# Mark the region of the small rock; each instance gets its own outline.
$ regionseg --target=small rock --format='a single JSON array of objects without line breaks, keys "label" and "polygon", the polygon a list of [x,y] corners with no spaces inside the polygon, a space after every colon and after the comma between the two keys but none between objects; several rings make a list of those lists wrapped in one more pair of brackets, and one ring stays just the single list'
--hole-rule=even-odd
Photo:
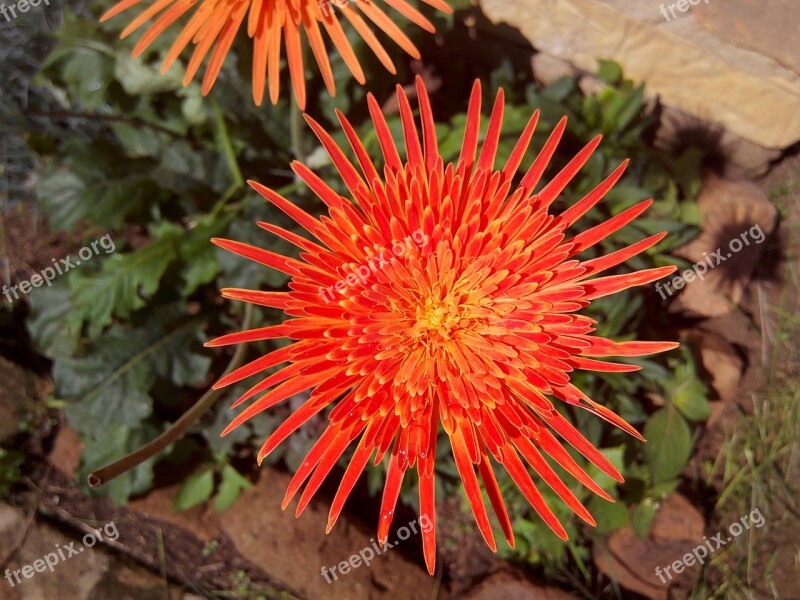
[{"label": "small rock", "polygon": [[607,576],[626,589],[636,592],[654,600],[666,600],[669,587],[672,583],[689,581],[698,565],[688,566],[678,575],[665,570],[684,558],[694,548],[702,543],[705,524],[702,515],[687,499],[678,493],[673,493],[664,502],[654,520],[648,538],[639,539],[629,525],[611,534],[606,541],[596,543],[593,547],[593,558],[596,566]]},{"label": "small rock", "polygon": [[[792,0],[777,0],[765,11],[762,5],[748,0],[702,2],[695,6],[683,3],[689,10],[679,11],[675,17],[663,16],[661,4],[628,0],[480,0],[481,8],[490,21],[517,27],[536,49],[571,63],[582,71],[594,72],[598,58],[614,60],[621,64],[626,75],[633,80],[647,82],[646,94],[660,98],[664,105],[710,122],[757,146],[773,150],[787,149],[800,140],[800,78],[798,70],[796,2]],[[727,13],[724,20],[711,13]],[[725,36],[714,34],[725,29]]]},{"label": "small rock", "polygon": [[743,361],[732,344],[717,334],[695,329],[687,334],[693,345],[699,352],[703,369],[709,374],[711,387],[717,398],[709,398],[712,412],[706,423],[707,428],[712,426],[720,416],[725,403],[734,401],[740,390],[739,386],[744,368]]},{"label": "small rock", "polygon": [[26,525],[26,518],[22,511],[5,503],[0,502],[0,556],[5,556],[25,529]]},{"label": "small rock", "polygon": [[715,37],[725,42],[747,48],[769,57],[796,73],[800,73],[800,38],[797,34],[797,4],[795,0],[771,0],[769,10],[764,10],[763,6],[750,0],[727,0],[723,2],[708,2],[704,9],[695,13],[698,24]]},{"label": "small rock", "polygon": [[[48,525],[38,523],[32,526],[25,539],[24,543],[14,555],[7,567],[11,572],[14,590],[21,600],[51,600],[55,598],[68,598],[76,600],[88,600],[94,597],[94,591],[108,569],[109,557],[101,548],[91,549],[83,546],[82,542],[69,537]],[[52,562],[57,558],[52,570],[45,566],[44,558],[49,555]],[[23,572],[29,565],[30,577],[26,578]],[[19,571],[19,582],[15,580],[14,571]],[[79,553],[71,555],[67,548],[71,548]],[[61,548],[65,558],[61,559],[58,553]],[[42,572],[34,571],[39,560],[38,566]]]},{"label": "small rock", "polygon": [[77,431],[68,425],[63,425],[56,436],[50,456],[50,460],[54,467],[55,467],[73,479],[79,466],[84,446],[82,441]]},{"label": "small rock", "polygon": [[539,52],[534,54],[531,60],[533,74],[537,81],[544,85],[548,85],[563,77],[574,76],[579,72],[568,62],[552,56],[546,53]]},{"label": "small rock", "polygon": [[499,599],[508,600],[577,600],[577,597],[553,586],[542,586],[523,579],[519,579],[505,573],[501,573],[491,576],[470,590],[462,599],[467,600],[495,600]]}]

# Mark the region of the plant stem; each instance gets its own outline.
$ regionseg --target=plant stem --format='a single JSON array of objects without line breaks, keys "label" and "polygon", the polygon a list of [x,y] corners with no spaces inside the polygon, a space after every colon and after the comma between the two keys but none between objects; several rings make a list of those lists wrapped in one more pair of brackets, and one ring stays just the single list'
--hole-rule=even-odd
[{"label": "plant stem", "polygon": [[[91,487],[98,488],[134,468],[153,457],[173,443],[179,440],[191,426],[195,424],[214,404],[222,393],[223,389],[209,389],[193,406],[165,431],[156,438],[133,452],[114,462],[90,473],[88,477],[88,482]],[[238,345],[232,358],[222,376],[229,374],[243,363],[246,345]],[[246,304],[243,322],[243,329],[248,329],[252,323],[253,310],[251,304]]]},{"label": "plant stem", "polygon": [[296,160],[305,163],[306,159],[302,144],[303,136],[302,134],[304,125],[303,120],[303,114],[296,102],[292,99],[290,102],[290,130],[291,148]]},{"label": "plant stem", "polygon": [[245,186],[245,181],[238,163],[231,139],[228,132],[222,112],[217,101],[212,98],[212,103],[217,138],[227,162],[233,180],[233,184],[237,189]]},{"label": "plant stem", "polygon": [[22,113],[27,117],[45,117],[55,119],[61,118],[66,119],[73,118],[90,120],[113,121],[125,122],[134,125],[147,127],[169,135],[174,138],[185,139],[185,136],[179,132],[141,118],[122,115],[69,111],[64,110],[58,111],[44,111],[26,110]]},{"label": "plant stem", "polygon": [[[291,149],[295,159],[302,163],[306,163],[306,157],[303,146],[303,133],[305,125],[304,121],[303,114],[295,98],[291,97],[289,100],[290,108],[290,120],[289,124]],[[305,44],[302,49],[304,63],[307,57],[307,53]],[[294,178],[296,184],[300,184],[302,180],[295,173]],[[300,185],[300,195],[304,193],[305,188]]]}]

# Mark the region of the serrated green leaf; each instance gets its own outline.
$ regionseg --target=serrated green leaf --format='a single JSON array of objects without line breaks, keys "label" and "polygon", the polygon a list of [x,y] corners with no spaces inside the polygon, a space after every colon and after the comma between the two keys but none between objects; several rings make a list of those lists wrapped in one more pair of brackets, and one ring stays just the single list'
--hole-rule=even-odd
[{"label": "serrated green leaf", "polygon": [[73,293],[72,300],[82,319],[88,322],[88,331],[90,338],[95,339],[106,326],[110,324],[113,316],[127,318],[136,310],[145,306],[147,298],[153,295],[158,288],[162,276],[172,261],[177,257],[176,245],[177,234],[162,237],[141,248],[126,254],[117,253],[104,260],[100,272],[76,271],[72,272],[69,280]]},{"label": "serrated green leaf", "polygon": [[[77,169],[57,171],[44,177],[37,188],[37,197],[47,212],[49,225],[55,229],[72,230],[80,221],[86,219],[99,226],[114,229],[122,225],[126,216],[137,210],[152,191],[150,185],[145,183],[145,176],[131,170],[126,176],[114,178],[112,172],[102,173],[93,168],[84,166],[81,174]],[[96,166],[96,154],[87,150],[81,154],[79,159],[88,161]]]},{"label": "serrated green leaf", "polygon": [[27,328],[38,351],[51,358],[71,356],[77,351],[81,332],[81,321],[74,317],[74,311],[71,300],[71,293],[66,278],[62,277],[54,283],[53,287],[44,287],[33,290],[29,296],[31,312],[26,322]]},{"label": "serrated green leaf", "polygon": [[157,156],[161,153],[165,135],[150,127],[144,127],[138,124],[127,122],[113,122],[111,126],[126,152],[126,156],[131,157],[140,157]]},{"label": "serrated green leaf", "polygon": [[[79,478],[84,481],[90,471],[114,461],[140,447],[158,434],[152,426],[145,423],[134,428],[121,424],[112,424],[96,431],[96,435],[83,435],[84,448],[82,458],[82,466],[79,472]],[[116,506],[124,505],[130,496],[144,492],[152,487],[153,475],[153,466],[159,457],[155,456],[117,477],[102,487],[98,494],[110,497]]]},{"label": "serrated green leaf", "polygon": [[179,324],[175,320],[179,313],[179,307],[172,307],[153,316],[148,323],[136,328],[113,326],[90,346],[82,357],[57,359],[52,372],[57,395],[67,400],[67,416],[75,427],[88,434],[103,431],[114,423],[137,427],[152,411],[151,387],[159,377],[179,385],[193,385],[202,381],[210,364],[208,357],[194,353],[188,348],[199,339],[200,320],[192,320]]}]

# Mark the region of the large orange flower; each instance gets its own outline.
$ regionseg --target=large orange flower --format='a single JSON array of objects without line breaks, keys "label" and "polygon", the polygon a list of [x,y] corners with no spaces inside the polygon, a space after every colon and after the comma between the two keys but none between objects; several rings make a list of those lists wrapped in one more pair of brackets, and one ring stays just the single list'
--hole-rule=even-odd
[{"label": "large orange flower", "polygon": [[[508,542],[513,545],[513,532],[489,457],[502,464],[544,521],[563,539],[567,533],[544,501],[528,471],[528,466],[584,520],[593,524],[591,515],[549,465],[545,453],[594,493],[611,499],[570,456],[561,441],[571,445],[604,472],[622,482],[619,472],[554,406],[554,398],[587,410],[641,439],[636,430],[609,409],[592,400],[569,382],[573,369],[627,373],[638,367],[599,360],[611,356],[639,356],[675,348],[675,342],[615,341],[593,335],[595,321],[577,312],[596,298],[659,279],[675,270],[672,266],[601,277],[597,275],[656,244],[665,234],[655,235],[605,256],[583,261],[575,256],[637,218],[652,202],[646,200],[583,232],[568,238],[566,230],[605,195],[625,170],[624,163],[584,198],[559,215],[548,215],[548,208],[597,147],[601,137],[594,138],[537,195],[533,192],[565,129],[563,118],[519,183],[513,182],[539,117],[535,112],[504,167],[495,169],[504,102],[500,91],[479,153],[481,86],[476,81],[471,98],[462,150],[458,162],[445,165],[439,154],[428,93],[417,79],[423,138],[419,138],[407,96],[397,89],[407,158],[401,159],[376,100],[369,95],[369,107],[385,161],[382,173],[373,164],[350,123],[340,114],[339,120],[357,160],[357,169],[317,122],[307,120],[341,174],[350,197],[342,197],[305,166],[294,162],[293,169],[328,207],[328,216],[314,218],[273,191],[252,181],[254,188],[311,234],[319,244],[266,222],[259,225],[300,248],[300,260],[234,241],[215,239],[216,245],[292,276],[288,292],[223,289],[224,297],[284,310],[291,318],[278,325],[224,335],[207,344],[217,346],[284,337],[298,341],[253,361],[220,380],[215,387],[225,386],[285,362],[285,367],[256,384],[237,401],[238,405],[264,392],[230,424],[225,433],[286,398],[310,389],[310,398],[271,435],[259,452],[260,461],[308,419],[330,406],[329,424],[294,476],[284,499],[284,508],[307,480],[296,511],[299,516],[348,445],[357,444],[330,510],[329,532],[362,470],[373,455],[376,466],[388,451],[390,457],[378,528],[379,539],[385,542],[405,472],[415,466],[419,480],[420,509],[434,524],[434,474],[435,444],[440,425],[450,440],[456,464],[479,528],[490,548],[496,547],[475,467]],[[435,534],[432,528],[423,534],[425,562],[432,573],[435,561]]]},{"label": "large orange flower", "polygon": [[[104,21],[142,3],[149,4],[122,32],[121,37],[128,36],[150,20],[155,19],[137,43],[132,55],[138,56],[171,25],[192,9],[196,8],[164,59],[162,72],[166,72],[191,41],[195,46],[184,76],[184,86],[191,81],[207,54],[212,54],[203,79],[202,90],[204,95],[210,91],[239,29],[247,16],[247,35],[253,39],[254,51],[252,63],[253,99],[259,106],[263,99],[265,83],[269,82],[270,99],[274,105],[279,97],[279,73],[282,37],[285,47],[295,97],[300,107],[305,108],[306,96],[301,31],[304,31],[329,92],[335,94],[335,83],[322,32],[326,32],[354,76],[362,84],[366,83],[364,73],[341,25],[338,14],[344,15],[381,62],[393,74],[397,73],[393,62],[368,23],[370,21],[413,57],[419,59],[419,51],[408,37],[380,7],[378,0],[122,0],[101,17]],[[382,0],[391,8],[429,32],[436,31],[432,23],[406,0]],[[446,12],[453,12],[445,0],[422,0],[427,4]]]}]

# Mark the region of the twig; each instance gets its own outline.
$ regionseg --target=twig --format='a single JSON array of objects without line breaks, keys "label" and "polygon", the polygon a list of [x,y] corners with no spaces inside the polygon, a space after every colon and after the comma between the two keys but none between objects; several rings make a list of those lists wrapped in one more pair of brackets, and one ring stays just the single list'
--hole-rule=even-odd
[{"label": "twig", "polygon": [[142,118],[98,113],[67,111],[32,111],[26,110],[22,112],[26,116],[40,116],[54,118],[75,118],[95,120],[116,121],[127,122],[134,125],[145,126],[169,135],[176,138],[185,139],[185,136],[180,133],[163,126],[148,121]]},{"label": "twig", "polygon": [[[98,488],[119,476],[129,471],[160,452],[181,438],[189,428],[193,425],[213,406],[224,389],[210,389],[185,413],[165,431],[153,440],[133,452],[114,462],[90,473],[88,477],[88,482],[91,487]],[[223,374],[223,377],[238,368],[242,363],[246,352],[245,345],[239,345]],[[243,329],[249,329],[253,313],[251,304],[246,304],[243,322]]]}]

